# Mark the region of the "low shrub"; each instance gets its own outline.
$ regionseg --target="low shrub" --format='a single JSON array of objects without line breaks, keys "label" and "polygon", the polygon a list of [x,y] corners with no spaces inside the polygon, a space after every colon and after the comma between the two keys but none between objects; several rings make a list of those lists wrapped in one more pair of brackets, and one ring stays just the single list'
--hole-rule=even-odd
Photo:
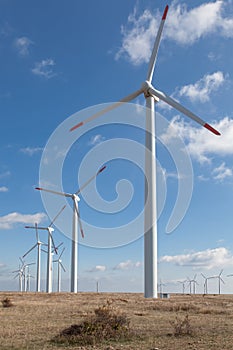
[{"label": "low shrub", "polygon": [[5,308],[14,306],[13,305],[13,303],[10,298],[7,297],[5,298],[0,302],[2,302],[2,306]]},{"label": "low shrub", "polygon": [[98,343],[109,341],[120,341],[129,340],[131,332],[129,326],[130,322],[127,316],[116,309],[112,307],[110,302],[106,302],[108,303],[94,310],[94,315],[86,320],[78,324],[74,324],[67,328],[61,331],[59,335],[52,340],[57,343],[84,345],[94,345]]},{"label": "low shrub", "polygon": [[177,315],[175,321],[170,321],[170,323],[173,327],[173,334],[174,336],[191,335],[192,333],[192,329],[190,321],[188,314],[183,318],[179,318]]}]

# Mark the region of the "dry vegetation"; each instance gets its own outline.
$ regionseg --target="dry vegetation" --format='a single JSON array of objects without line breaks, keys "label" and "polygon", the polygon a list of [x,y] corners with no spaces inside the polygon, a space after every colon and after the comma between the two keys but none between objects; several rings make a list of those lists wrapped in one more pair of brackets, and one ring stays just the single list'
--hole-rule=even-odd
[{"label": "dry vegetation", "polygon": [[[171,299],[161,300],[144,299],[141,294],[79,293],[75,295],[68,293],[53,294],[39,293],[0,293],[1,301],[8,299],[14,307],[0,307],[0,350],[34,350],[41,350],[45,349],[60,350],[64,349],[71,350],[77,349],[88,350],[92,349],[107,350],[134,349],[145,350],[175,350],[179,349],[188,350],[232,349],[233,339],[233,296],[225,295],[218,296],[178,295],[171,295]],[[92,346],[85,342],[79,343],[79,339],[72,336],[72,340],[65,335],[73,326],[76,330],[83,341],[84,325],[88,325],[87,335],[91,337]],[[119,329],[124,333],[111,333],[113,328]],[[107,337],[102,336],[105,331]],[[90,328],[95,331],[92,334]]]}]

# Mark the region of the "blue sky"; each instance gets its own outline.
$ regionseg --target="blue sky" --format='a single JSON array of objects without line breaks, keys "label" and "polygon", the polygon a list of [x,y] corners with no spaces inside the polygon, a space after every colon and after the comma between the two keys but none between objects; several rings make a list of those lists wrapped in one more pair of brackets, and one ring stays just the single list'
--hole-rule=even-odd
[{"label": "blue sky", "polygon": [[[26,0],[19,2],[0,0],[0,110],[2,123],[0,142],[0,240],[0,290],[17,290],[18,284],[12,273],[18,266],[20,257],[35,243],[35,233],[23,227],[37,222],[46,227],[61,206],[59,201],[48,219],[40,194],[34,187],[39,186],[40,169],[47,171],[45,163],[41,162],[43,150],[54,132],[74,121],[78,123],[92,106],[116,101],[138,89],[145,78],[153,43],[165,4],[163,1],[92,1],[87,4],[78,1],[42,1],[36,4]],[[158,143],[158,160],[162,174],[161,184],[167,188],[166,201],[158,222],[158,279],[164,281],[166,291],[181,291],[182,287],[178,282],[197,274],[197,291],[203,292],[203,274],[207,276],[217,275],[223,269],[223,292],[233,293],[233,280],[226,275],[233,273],[233,221],[232,217],[233,171],[232,75],[233,1],[200,1],[168,1],[169,10],[162,37],[153,83],[156,88],[167,93],[218,129],[222,134],[219,138],[211,134],[161,102],[156,107],[158,114],[167,120],[168,127]],[[114,248],[99,248],[99,238],[95,238],[102,227],[110,230],[126,224],[143,211],[144,179],[143,170],[131,160],[115,158],[106,161],[107,169],[97,177],[96,187],[103,202],[98,209],[99,199],[94,196],[95,182],[81,195],[80,210],[84,222],[85,238],[79,248],[79,290],[95,290],[97,280],[101,291],[143,291],[143,223],[138,224],[138,232],[132,238],[126,229],[124,239]],[[127,149],[124,142],[133,141],[140,145],[144,145],[144,134],[142,130],[133,127],[133,119],[126,118],[130,125],[117,124],[114,113],[112,126],[107,115],[98,119],[97,123],[73,135],[74,140],[67,154],[63,154],[62,185],[65,191],[75,192],[86,178],[97,170],[105,156],[111,157],[112,146],[110,142],[116,141],[121,151]],[[193,184],[190,204],[181,223],[170,235],[166,233],[167,224],[176,200],[179,182],[183,174],[177,174],[176,165],[163,144],[172,145],[174,133],[182,139],[192,162],[193,175],[189,172],[190,180]],[[54,235],[55,242],[64,244],[63,263],[67,270],[63,275],[62,290],[69,290],[71,208],[59,216]],[[209,291],[217,292],[217,280],[212,280],[209,285]],[[89,159],[88,170],[79,173],[82,162]],[[36,260],[36,251],[26,258],[28,263]],[[143,96],[132,102],[142,105],[145,103]],[[43,279],[45,276],[46,255],[43,255]],[[59,142],[60,152],[65,141],[61,136]],[[65,233],[58,230],[63,225],[68,225]],[[46,242],[46,235],[42,231],[39,237]],[[31,272],[35,277],[35,267],[31,266]],[[56,266],[54,266],[54,280],[56,280]],[[120,210],[117,205],[127,206]]]}]

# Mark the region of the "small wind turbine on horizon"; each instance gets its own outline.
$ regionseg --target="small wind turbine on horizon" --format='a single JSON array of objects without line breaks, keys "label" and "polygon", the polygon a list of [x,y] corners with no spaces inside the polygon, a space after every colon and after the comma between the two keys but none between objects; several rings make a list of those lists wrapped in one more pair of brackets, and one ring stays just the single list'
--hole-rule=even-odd
[{"label": "small wind turbine on horizon", "polygon": [[204,294],[208,294],[208,280],[215,278],[216,277],[211,276],[213,277],[206,277],[202,272],[201,274],[204,279],[205,279],[204,284]]},{"label": "small wind turbine on horizon", "polygon": [[195,121],[216,135],[220,135],[220,133],[210,125],[176,101],[164,93],[154,88],[152,84],[153,75],[162,33],[168,10],[168,4],[165,8],[155,41],[150,60],[146,80],[138,90],[120,100],[121,101],[115,103],[96,113],[85,120],[80,122],[71,128],[70,132],[102,115],[116,108],[124,103],[126,103],[136,98],[141,94],[144,94],[146,101],[146,145],[145,168],[145,205],[148,199],[150,204],[146,210],[144,210],[144,225],[145,229],[144,236],[144,296],[147,298],[157,298],[157,224],[157,211],[156,202],[157,198],[156,181],[156,157],[155,120],[154,106],[160,99]]},{"label": "small wind turbine on horizon", "polygon": [[178,281],[178,283],[182,284],[182,294],[185,294],[185,283],[189,282],[186,280],[182,281]]},{"label": "small wind turbine on horizon", "polygon": [[78,202],[80,201],[79,195],[84,188],[89,185],[89,183],[95,179],[99,174],[105,170],[106,166],[103,166],[99,171],[85,182],[79,189],[79,190],[74,193],[70,193],[60,192],[40,187],[36,187],[37,190],[43,191],[58,195],[67,197],[72,199],[73,203],[73,207],[72,236],[72,242],[71,265],[71,292],[77,293],[78,289],[78,225],[79,223],[79,228],[82,236],[84,239],[84,234],[78,206]]},{"label": "small wind turbine on horizon", "polygon": [[65,268],[62,263],[62,259],[61,258],[64,252],[65,248],[66,247],[64,247],[59,256],[58,259],[53,261],[55,263],[57,263],[57,292],[60,292],[61,290],[61,270],[62,268],[64,272],[66,272]]},{"label": "small wind turbine on horizon", "polygon": [[37,274],[36,287],[36,291],[39,292],[40,292],[41,286],[40,288],[41,278],[41,246],[45,244],[44,243],[40,241],[39,236],[38,229],[38,225],[36,222],[34,227],[25,226],[27,227],[25,228],[34,228],[36,232],[36,237],[37,241],[23,256],[23,258],[27,256],[33,249],[37,247]]},{"label": "small wind turbine on horizon", "polygon": [[190,288],[190,294],[192,294],[192,285],[193,287],[193,294],[197,293],[196,292],[196,284],[198,284],[196,280],[197,275],[195,274],[193,278],[194,279],[190,279],[189,277],[187,278]]},{"label": "small wind turbine on horizon", "polygon": [[21,262],[21,264],[19,264],[19,269],[17,270],[12,271],[12,273],[17,273],[14,278],[14,279],[18,277],[19,277],[19,291],[22,292],[23,290],[23,284],[24,268],[24,263],[22,263],[21,258],[19,258]]},{"label": "small wind turbine on horizon", "polygon": [[[57,248],[56,248],[52,234],[54,230],[52,227],[55,221],[61,213],[65,208],[65,206],[62,207],[62,208],[51,222],[48,227],[42,227],[37,225],[33,226],[25,226],[25,228],[28,228],[35,229],[37,233],[38,230],[46,230],[48,233],[48,248],[47,255],[48,253],[47,260],[47,273],[46,288],[46,292],[51,294],[52,290],[52,245],[56,254],[57,254]],[[37,262],[37,278],[40,285],[40,256]]]},{"label": "small wind turbine on horizon", "polygon": [[221,276],[223,271],[223,269],[222,269],[219,274],[220,275],[214,276],[213,276],[210,278],[217,279],[218,279],[218,293],[220,296],[221,292],[221,281],[224,285],[225,283]]}]

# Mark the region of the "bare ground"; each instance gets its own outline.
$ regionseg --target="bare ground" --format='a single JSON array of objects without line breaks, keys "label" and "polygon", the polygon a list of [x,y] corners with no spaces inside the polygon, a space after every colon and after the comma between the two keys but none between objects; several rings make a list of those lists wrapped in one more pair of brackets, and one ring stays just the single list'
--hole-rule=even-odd
[{"label": "bare ground", "polygon": [[[127,293],[80,293],[76,294],[66,293],[10,293],[0,292],[0,300],[9,297],[13,303],[13,307],[5,308],[0,305],[0,350],[7,350],[35,350],[51,349],[56,350],[66,349],[71,350],[77,349],[88,350],[92,349],[107,350],[134,349],[143,350],[190,350],[208,350],[212,349],[233,350],[233,295],[204,296],[200,295],[171,295],[170,299],[144,299],[143,294]],[[119,343],[113,342],[103,344],[87,346],[55,344],[51,341],[60,331],[74,324],[78,324],[93,314],[95,309],[105,304],[108,299],[116,309],[125,313],[130,320],[130,326],[133,333],[132,339],[123,341]]]}]

